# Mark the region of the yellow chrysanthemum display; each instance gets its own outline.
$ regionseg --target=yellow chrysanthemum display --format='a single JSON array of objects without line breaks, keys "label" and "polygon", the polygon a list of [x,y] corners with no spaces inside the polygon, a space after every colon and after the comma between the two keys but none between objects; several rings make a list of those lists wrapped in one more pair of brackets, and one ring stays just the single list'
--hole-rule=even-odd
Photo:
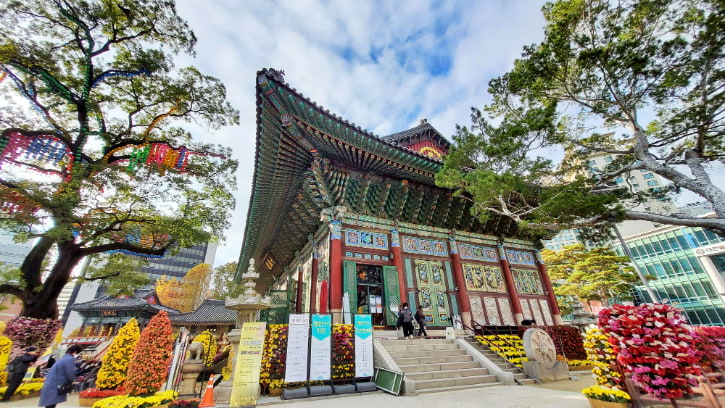
[{"label": "yellow chrysanthemum display", "polygon": [[206,330],[199,334],[194,338],[192,342],[197,342],[203,344],[204,358],[204,364],[207,366],[212,366],[214,358],[217,353],[217,343],[216,339],[210,331]]},{"label": "yellow chrysanthemum display", "polygon": [[475,336],[476,340],[491,350],[510,363],[520,368],[523,367],[523,362],[528,361],[523,346],[523,342],[521,338],[515,335],[488,335],[486,336]]},{"label": "yellow chrysanthemum display", "polygon": [[[20,385],[16,390],[13,395],[22,395],[26,396],[32,393],[39,392],[43,386],[43,382],[25,382]],[[4,387],[0,387],[0,395],[4,394],[7,388],[8,387],[2,386]]]},{"label": "yellow chrysanthemum display", "polygon": [[610,344],[608,339],[599,328],[590,328],[586,333],[584,344],[588,359],[593,367],[592,370],[593,375],[599,385],[611,388],[620,388],[621,378],[621,373],[611,368],[617,358]]},{"label": "yellow chrysanthemum display", "polygon": [[0,336],[0,386],[5,386],[7,383],[7,376],[8,374],[6,370],[10,353],[12,346],[13,342],[9,338],[4,336]]},{"label": "yellow chrysanthemum display", "polygon": [[610,388],[599,386],[593,386],[582,389],[582,393],[589,398],[605,401],[614,402],[622,402],[626,403],[631,399],[629,394],[625,392],[615,388]]},{"label": "yellow chrysanthemum display", "polygon": [[172,390],[158,392],[151,396],[143,397],[136,397],[125,395],[112,396],[95,402],[91,408],[131,408],[152,407],[166,404],[174,400],[178,395],[178,393]]},{"label": "yellow chrysanthemum display", "polygon": [[109,350],[103,358],[101,367],[97,376],[96,385],[98,389],[114,389],[122,385],[126,379],[126,372],[137,342],[140,336],[139,325],[134,317],[122,327],[110,346]]}]

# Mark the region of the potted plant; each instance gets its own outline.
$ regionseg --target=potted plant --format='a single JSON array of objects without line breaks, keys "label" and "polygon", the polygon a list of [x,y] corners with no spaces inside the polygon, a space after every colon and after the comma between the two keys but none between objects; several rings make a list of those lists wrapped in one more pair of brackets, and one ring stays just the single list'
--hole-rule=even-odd
[{"label": "potted plant", "polygon": [[84,407],[91,407],[97,401],[101,399],[113,396],[121,395],[125,394],[125,389],[121,388],[118,389],[100,390],[96,388],[92,388],[81,391],[79,394],[79,401],[78,405]]},{"label": "potted plant", "polygon": [[199,404],[200,404],[201,400],[197,398],[190,399],[177,399],[173,401],[168,404],[168,408],[198,408]]},{"label": "potted plant", "polygon": [[610,388],[599,386],[591,386],[593,387],[588,387],[582,390],[582,392],[588,399],[589,403],[592,408],[626,408],[627,404],[630,400],[630,396],[625,392],[615,388]]}]

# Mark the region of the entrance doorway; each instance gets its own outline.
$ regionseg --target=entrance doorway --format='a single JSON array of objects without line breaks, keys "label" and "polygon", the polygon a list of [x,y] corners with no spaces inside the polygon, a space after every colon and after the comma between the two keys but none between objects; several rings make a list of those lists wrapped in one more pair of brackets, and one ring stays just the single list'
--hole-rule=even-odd
[{"label": "entrance doorway", "polygon": [[367,313],[371,314],[374,325],[384,325],[384,294],[382,276],[382,266],[376,265],[356,264],[357,276],[357,313]]},{"label": "entrance doorway", "polygon": [[373,325],[395,326],[397,319],[397,310],[400,303],[400,294],[397,268],[395,266],[385,265],[360,264],[350,260],[343,260],[343,293],[349,294],[350,310],[355,313],[368,313],[372,315]]}]

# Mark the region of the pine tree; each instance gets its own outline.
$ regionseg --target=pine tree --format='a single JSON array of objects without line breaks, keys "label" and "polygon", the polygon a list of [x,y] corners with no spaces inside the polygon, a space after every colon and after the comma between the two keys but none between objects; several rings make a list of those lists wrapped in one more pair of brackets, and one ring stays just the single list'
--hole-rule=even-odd
[{"label": "pine tree", "polygon": [[112,343],[109,350],[103,358],[102,365],[97,377],[96,386],[100,389],[114,389],[122,385],[126,379],[127,370],[132,356],[140,336],[140,330],[136,319],[132,317],[119,331]]},{"label": "pine tree", "polygon": [[150,394],[158,390],[163,384],[166,379],[168,370],[172,356],[173,342],[171,325],[166,311],[162,311],[153,317],[141,334],[128,367],[126,383],[126,388],[130,395],[135,396]]}]

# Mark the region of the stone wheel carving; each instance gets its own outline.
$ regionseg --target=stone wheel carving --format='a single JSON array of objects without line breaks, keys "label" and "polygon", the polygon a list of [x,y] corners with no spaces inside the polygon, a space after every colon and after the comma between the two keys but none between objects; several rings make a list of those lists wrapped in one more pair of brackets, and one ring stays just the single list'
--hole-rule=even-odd
[{"label": "stone wheel carving", "polygon": [[551,369],[557,364],[555,346],[551,337],[544,330],[536,328],[531,328],[524,332],[523,340],[526,357],[531,361],[538,361],[544,368]]}]

